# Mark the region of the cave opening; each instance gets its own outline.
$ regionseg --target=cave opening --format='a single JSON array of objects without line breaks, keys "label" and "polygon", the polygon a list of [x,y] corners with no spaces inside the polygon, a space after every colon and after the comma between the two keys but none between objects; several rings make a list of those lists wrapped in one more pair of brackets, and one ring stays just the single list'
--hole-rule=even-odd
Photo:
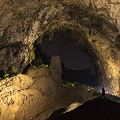
[{"label": "cave opening", "polygon": [[100,68],[98,64],[98,60],[95,54],[89,47],[87,43],[83,42],[83,40],[81,40],[79,46],[78,44],[78,40],[76,40],[80,38],[77,38],[75,31],[74,31],[70,29],[57,29],[50,35],[49,33],[45,33],[42,38],[42,42],[40,42],[41,40],[41,38],[39,38],[35,41],[34,45],[35,49],[35,60],[31,63],[33,63],[40,58],[42,58],[42,60],[41,64],[48,64],[49,67],[50,61],[52,56],[59,56],[61,60],[62,64],[62,79],[64,84],[68,82],[72,82],[71,83],[75,82],[80,84],[84,84],[88,86],[97,87],[103,85],[102,77]]}]

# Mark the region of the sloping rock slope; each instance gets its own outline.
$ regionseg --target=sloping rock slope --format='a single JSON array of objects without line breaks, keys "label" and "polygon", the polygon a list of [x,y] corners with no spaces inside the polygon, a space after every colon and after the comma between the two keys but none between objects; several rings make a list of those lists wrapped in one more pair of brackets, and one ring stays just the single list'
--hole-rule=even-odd
[{"label": "sloping rock slope", "polygon": [[[80,87],[81,88],[74,88],[70,89],[62,87],[61,72],[60,58],[58,57],[53,57],[52,61],[54,61],[54,67],[51,61],[51,63],[50,68],[32,69],[28,70],[27,75],[24,75],[20,74],[14,77],[8,78],[5,79],[0,82],[0,120],[45,120],[49,117],[52,112],[58,109],[66,107],[70,105],[71,103],[76,102],[84,102],[90,99],[92,99],[92,95],[84,88]],[[55,71],[57,72],[52,72]]]},{"label": "sloping rock slope", "polygon": [[89,120],[87,119],[92,120],[119,120],[120,118],[120,113],[119,115],[120,107],[120,103],[117,103],[106,98],[97,98],[95,99],[94,99],[90,101],[88,101],[82,105],[79,106],[75,109],[69,112],[63,113],[64,114],[57,116],[59,117],[55,117],[47,120],[82,120],[80,119],[85,120]]}]

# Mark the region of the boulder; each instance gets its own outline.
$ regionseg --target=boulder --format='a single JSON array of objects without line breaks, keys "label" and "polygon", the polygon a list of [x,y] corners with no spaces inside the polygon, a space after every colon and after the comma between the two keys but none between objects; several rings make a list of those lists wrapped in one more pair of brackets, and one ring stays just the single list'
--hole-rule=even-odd
[{"label": "boulder", "polygon": [[[44,120],[48,118],[52,112],[61,108],[64,108],[68,106],[72,103],[77,101],[83,102],[85,101],[93,98],[91,94],[89,92],[85,93],[87,92],[82,93],[82,91],[88,91],[82,88],[70,89],[62,87],[56,82],[54,80],[50,70],[47,68],[42,68],[40,69],[32,69],[27,72],[27,75],[17,74],[19,75],[9,78],[7,78],[1,81],[0,84],[0,120],[31,120],[29,119],[36,120]],[[86,93],[86,95],[83,94]]]},{"label": "boulder", "polygon": [[86,120],[97,120],[95,119],[100,120],[107,120],[120,119],[120,113],[119,115],[120,107],[120,103],[116,103],[115,101],[112,101],[106,98],[95,98],[95,99],[88,101],[81,105],[80,105],[73,110],[69,111],[70,112],[65,112],[61,114],[60,114],[57,116],[47,119],[48,120],[81,120],[79,119]]}]

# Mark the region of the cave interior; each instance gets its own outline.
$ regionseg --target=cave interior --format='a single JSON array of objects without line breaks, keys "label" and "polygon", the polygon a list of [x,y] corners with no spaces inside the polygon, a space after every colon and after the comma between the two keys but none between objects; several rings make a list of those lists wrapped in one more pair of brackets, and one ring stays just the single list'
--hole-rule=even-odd
[{"label": "cave interior", "polygon": [[[101,70],[98,64],[98,59],[95,53],[92,49],[90,45],[84,40],[77,37],[75,31],[65,28],[60,28],[62,29],[57,29],[52,33],[52,37],[49,33],[45,33],[42,38],[41,38],[39,38],[35,41],[34,46],[35,59],[32,62],[32,64],[35,64],[35,61],[39,61],[38,59],[42,58],[41,63],[42,64],[48,64],[48,66],[49,66],[52,56],[59,56],[61,60],[62,68],[62,76],[63,84],[67,83],[68,82],[81,84],[85,84],[85,85],[97,88],[99,86],[103,86],[102,76],[101,74]],[[78,46],[78,40],[80,41]],[[42,39],[42,43],[41,40],[41,39]]]}]

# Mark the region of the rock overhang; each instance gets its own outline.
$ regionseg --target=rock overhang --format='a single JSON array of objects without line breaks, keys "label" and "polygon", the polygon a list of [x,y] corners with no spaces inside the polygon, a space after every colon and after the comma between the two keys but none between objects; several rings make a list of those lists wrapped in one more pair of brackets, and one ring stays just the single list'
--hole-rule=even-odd
[{"label": "rock overhang", "polygon": [[[84,2],[80,1],[55,1],[51,2],[47,1],[32,1],[30,0],[24,3],[24,1],[19,2],[19,1],[16,2],[2,1],[1,6],[1,18],[0,24],[1,22],[1,28],[0,32],[1,36],[0,38],[1,42],[0,47],[1,45],[0,52],[1,57],[0,61],[1,65],[0,64],[0,69],[6,70],[10,64],[14,65],[18,67],[20,73],[24,68],[24,67],[34,59],[33,54],[33,44],[36,39],[43,36],[47,31],[51,36],[54,31],[59,30],[62,28],[66,28],[71,29],[74,31],[78,31],[77,35],[80,35],[81,39],[87,42],[92,49],[95,53],[99,60],[99,64],[102,70],[103,78],[112,94],[119,95],[119,65],[120,61],[119,50],[116,46],[115,39],[119,34],[120,23],[119,18],[119,1],[111,1],[111,2],[103,0],[94,1],[89,1],[85,0]],[[18,45],[14,44],[21,41],[22,44]],[[77,45],[81,42],[77,41]]]}]

